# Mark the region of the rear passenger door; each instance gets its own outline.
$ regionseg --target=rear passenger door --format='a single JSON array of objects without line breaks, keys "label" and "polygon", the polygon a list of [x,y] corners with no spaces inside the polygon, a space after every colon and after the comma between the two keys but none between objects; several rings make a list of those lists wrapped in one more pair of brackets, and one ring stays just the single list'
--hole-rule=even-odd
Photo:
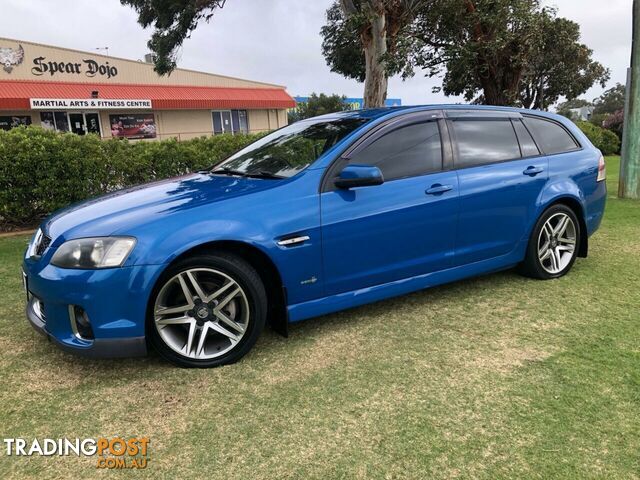
[{"label": "rear passenger door", "polygon": [[456,240],[455,265],[462,265],[510,254],[522,242],[529,241],[525,238],[527,229],[536,211],[536,202],[548,178],[548,159],[543,156],[517,113],[482,111],[449,111],[447,120],[454,145],[454,167],[458,173],[460,194],[460,210]]}]

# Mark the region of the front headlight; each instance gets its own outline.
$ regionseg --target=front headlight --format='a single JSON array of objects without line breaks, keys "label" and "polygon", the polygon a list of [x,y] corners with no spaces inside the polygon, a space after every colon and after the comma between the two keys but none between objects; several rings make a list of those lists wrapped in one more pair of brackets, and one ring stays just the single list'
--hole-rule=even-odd
[{"label": "front headlight", "polygon": [[67,241],[59,247],[53,256],[51,263],[56,266],[63,268],[88,269],[93,269],[117,267],[122,265],[135,245],[136,241],[133,237],[97,237],[95,238],[85,238]]}]

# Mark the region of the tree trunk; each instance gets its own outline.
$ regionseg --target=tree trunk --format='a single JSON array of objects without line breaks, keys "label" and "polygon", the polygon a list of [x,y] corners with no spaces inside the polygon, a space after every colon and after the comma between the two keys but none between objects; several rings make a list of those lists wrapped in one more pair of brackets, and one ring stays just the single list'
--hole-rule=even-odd
[{"label": "tree trunk", "polygon": [[633,26],[632,49],[630,79],[627,83],[627,106],[625,110],[625,115],[620,176],[618,196],[624,198],[640,199],[640,138],[637,133],[640,129],[640,0],[633,0]]},{"label": "tree trunk", "polygon": [[387,94],[388,81],[386,69],[386,63],[383,57],[387,52],[387,32],[386,17],[383,5],[375,5],[372,9],[370,19],[370,28],[364,33],[362,38],[365,57],[365,65],[366,71],[364,95],[364,104],[365,108],[371,108],[384,106]]}]

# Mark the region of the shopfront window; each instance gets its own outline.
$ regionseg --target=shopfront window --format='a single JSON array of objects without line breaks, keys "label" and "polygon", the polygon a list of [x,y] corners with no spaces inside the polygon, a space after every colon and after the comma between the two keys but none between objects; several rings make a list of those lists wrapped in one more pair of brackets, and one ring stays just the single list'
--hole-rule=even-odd
[{"label": "shopfront window", "polygon": [[11,116],[0,116],[0,130],[9,130],[12,128],[20,126],[26,126],[31,125],[31,116],[20,116],[15,115]]},{"label": "shopfront window", "polygon": [[69,123],[68,118],[66,112],[55,112],[51,111],[49,112],[45,111],[40,113],[41,125],[43,129],[50,130],[54,130],[62,132],[69,132]]},{"label": "shopfront window", "polygon": [[247,110],[220,110],[218,111],[212,111],[213,128],[214,134],[229,133],[248,133],[249,129],[248,124]]},{"label": "shopfront window", "polygon": [[41,127],[47,130],[53,130],[61,132],[72,132],[79,135],[84,135],[89,133],[101,136],[100,119],[98,112],[63,112],[65,111],[49,112],[45,111],[40,113]]}]

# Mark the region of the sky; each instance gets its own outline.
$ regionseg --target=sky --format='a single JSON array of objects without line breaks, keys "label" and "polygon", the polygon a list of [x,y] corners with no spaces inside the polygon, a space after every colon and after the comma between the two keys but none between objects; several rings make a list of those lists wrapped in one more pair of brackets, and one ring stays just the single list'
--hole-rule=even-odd
[{"label": "sky", "polygon": [[[361,97],[364,85],[329,71],[321,52],[320,29],[325,22],[325,12],[333,0],[230,0],[222,11],[217,13],[210,23],[202,23],[180,49],[179,67],[192,69],[285,85],[291,95],[307,95],[312,92]],[[146,44],[151,32],[137,24],[135,12],[129,7],[122,6],[118,0],[0,0],[0,36],[99,53],[96,48],[109,47],[109,55],[140,60],[147,51]],[[559,15],[580,23],[583,42],[594,50],[594,57],[612,71],[608,87],[625,82],[631,51],[631,16],[632,0],[544,0],[544,4],[556,7]],[[388,98],[402,98],[403,104],[452,103],[462,99],[432,93],[432,87],[441,85],[439,78],[426,78],[420,71],[407,82],[395,77],[389,80]],[[603,90],[598,84],[582,96],[590,101],[601,94]]]}]

